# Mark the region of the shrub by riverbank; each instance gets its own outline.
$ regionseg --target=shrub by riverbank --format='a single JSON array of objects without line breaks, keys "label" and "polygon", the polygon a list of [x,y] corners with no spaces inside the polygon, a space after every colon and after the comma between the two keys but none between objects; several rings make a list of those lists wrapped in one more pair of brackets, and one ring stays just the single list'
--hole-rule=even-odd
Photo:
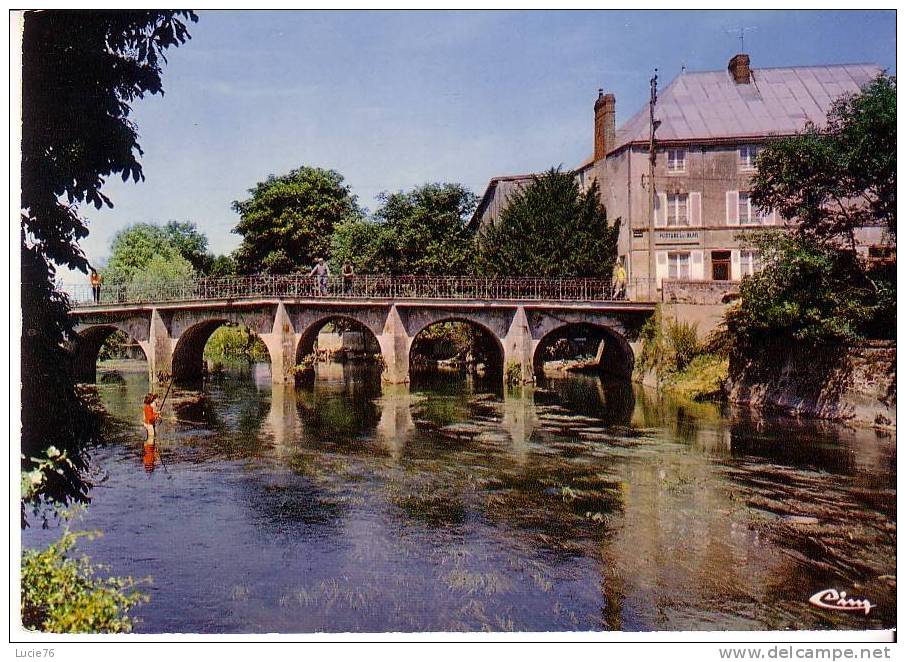
[{"label": "shrub by riverbank", "polygon": [[699,340],[697,325],[665,317],[659,306],[641,330],[642,349],[639,355],[634,376],[636,380],[656,387],[672,395],[698,401],[722,399],[723,395],[723,385],[728,375],[728,359],[717,336],[704,343]]},{"label": "shrub by riverbank", "polygon": [[44,632],[67,633],[118,633],[131,632],[134,623],[128,612],[138,604],[149,601],[147,596],[135,590],[136,582],[130,577],[97,577],[103,568],[92,563],[86,556],[74,557],[72,551],[78,538],[94,534],[66,531],[60,539],[41,550],[24,550],[22,554],[22,580],[21,607],[22,623],[25,628]]},{"label": "shrub by riverbank", "polygon": [[727,358],[712,353],[702,353],[694,358],[684,370],[669,374],[661,386],[662,390],[672,395],[697,401],[722,399],[724,395],[723,390],[728,374],[729,362]]}]

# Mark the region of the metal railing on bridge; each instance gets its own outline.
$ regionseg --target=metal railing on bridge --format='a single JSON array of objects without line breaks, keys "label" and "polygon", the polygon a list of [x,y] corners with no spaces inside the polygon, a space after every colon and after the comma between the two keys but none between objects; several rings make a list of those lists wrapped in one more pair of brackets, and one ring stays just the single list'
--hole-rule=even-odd
[{"label": "metal railing on bridge", "polygon": [[[626,299],[627,288],[617,288],[610,279],[582,278],[487,278],[463,276],[400,276],[364,275],[345,278],[338,276],[323,278],[300,275],[253,275],[232,277],[204,278],[173,282],[116,284],[103,283],[97,300],[90,284],[64,285],[60,288],[75,306],[122,304],[139,304],[207,300],[224,300],[268,298],[391,299],[490,300],[611,301]],[[634,280],[627,289],[632,293],[642,291]]]}]

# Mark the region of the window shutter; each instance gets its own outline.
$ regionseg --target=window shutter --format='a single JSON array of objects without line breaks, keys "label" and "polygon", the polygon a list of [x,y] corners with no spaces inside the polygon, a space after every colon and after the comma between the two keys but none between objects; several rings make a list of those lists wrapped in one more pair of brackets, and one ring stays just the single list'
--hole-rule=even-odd
[{"label": "window shutter", "polygon": [[740,270],[740,255],[739,250],[731,250],[731,280],[735,281],[739,281],[741,279]]},{"label": "window shutter", "polygon": [[689,192],[689,203],[690,227],[702,227],[701,204],[701,192]]},{"label": "window shutter", "polygon": [[739,225],[739,218],[738,199],[739,201],[738,191],[726,191],[726,221],[727,225]]},{"label": "window shutter", "polygon": [[695,250],[691,252],[690,279],[693,280],[704,280],[703,250]]},{"label": "window shutter", "polygon": [[667,219],[667,193],[658,193],[655,197],[655,223],[656,227],[665,227]]},{"label": "window shutter", "polygon": [[656,254],[656,281],[658,289],[661,285],[662,279],[667,276],[668,270],[668,266],[667,253],[664,251],[658,251]]}]

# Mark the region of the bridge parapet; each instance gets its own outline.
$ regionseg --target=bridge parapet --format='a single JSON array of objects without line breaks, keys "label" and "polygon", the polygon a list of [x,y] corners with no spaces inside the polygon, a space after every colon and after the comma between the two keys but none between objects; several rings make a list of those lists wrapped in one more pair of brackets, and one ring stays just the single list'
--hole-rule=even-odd
[{"label": "bridge parapet", "polygon": [[[381,299],[393,300],[416,299],[522,301],[543,300],[566,301],[607,301],[624,300],[627,287],[617,288],[610,279],[594,278],[489,278],[469,276],[409,276],[365,275],[348,278],[333,276],[323,279],[298,274],[288,275],[261,275],[195,279],[171,282],[132,284],[103,284],[97,302],[93,297],[91,286],[87,284],[63,286],[62,291],[68,295],[73,305],[78,307],[94,305],[129,304],[235,299],[274,298]],[[638,291],[638,283],[631,283],[628,291]]]}]

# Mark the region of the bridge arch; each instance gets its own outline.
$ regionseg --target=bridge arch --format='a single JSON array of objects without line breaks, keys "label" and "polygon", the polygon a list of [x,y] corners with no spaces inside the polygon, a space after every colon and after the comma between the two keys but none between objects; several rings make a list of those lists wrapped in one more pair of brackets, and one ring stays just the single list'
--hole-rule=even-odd
[{"label": "bridge arch", "polygon": [[[209,339],[218,328],[236,322],[226,317],[212,317],[195,323],[183,329],[173,348],[171,364],[172,368],[172,377],[175,382],[190,382],[202,379],[205,373],[204,358],[204,349]],[[251,332],[256,332],[255,328],[250,328]],[[270,360],[270,348],[268,348],[268,355]]]},{"label": "bridge arch", "polygon": [[77,329],[75,337],[70,343],[70,350],[72,354],[72,367],[74,376],[77,382],[86,383],[94,383],[97,378],[97,362],[101,348],[109,337],[118,331],[122,332],[142,349],[143,356],[148,360],[146,348],[132,335],[130,325],[112,322],[101,324],[96,324]]},{"label": "bridge arch", "polygon": [[500,335],[492,327],[494,320],[489,321],[477,315],[448,312],[434,316],[427,320],[421,320],[419,324],[410,330],[411,336],[408,361],[410,369],[414,366],[413,357],[414,353],[419,347],[420,341],[429,329],[437,325],[451,322],[464,324],[479,332],[478,350],[486,360],[485,367],[487,371],[502,374],[506,355]]},{"label": "bridge arch", "polygon": [[298,365],[306,356],[312,354],[319,335],[323,328],[330,323],[340,322],[355,332],[362,333],[364,345],[363,351],[368,351],[369,345],[374,354],[380,354],[378,335],[370,325],[351,315],[340,313],[327,313],[311,321],[307,321],[307,325],[299,336],[295,352],[295,360]]},{"label": "bridge arch", "polygon": [[546,326],[543,334],[537,342],[533,351],[532,364],[533,370],[537,374],[543,371],[545,353],[559,338],[568,338],[570,334],[588,332],[599,341],[595,350],[595,359],[600,371],[618,377],[628,379],[632,376],[635,359],[633,349],[623,333],[608,324],[596,321],[564,321],[558,320]]}]

